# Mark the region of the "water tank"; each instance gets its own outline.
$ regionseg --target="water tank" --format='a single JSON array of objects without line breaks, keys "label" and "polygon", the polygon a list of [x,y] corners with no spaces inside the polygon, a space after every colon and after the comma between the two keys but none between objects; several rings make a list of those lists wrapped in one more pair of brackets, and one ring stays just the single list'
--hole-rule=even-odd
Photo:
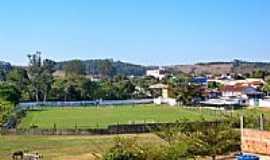
[{"label": "water tank", "polygon": [[260,160],[260,158],[256,156],[252,155],[242,155],[240,156],[239,156],[237,160]]}]

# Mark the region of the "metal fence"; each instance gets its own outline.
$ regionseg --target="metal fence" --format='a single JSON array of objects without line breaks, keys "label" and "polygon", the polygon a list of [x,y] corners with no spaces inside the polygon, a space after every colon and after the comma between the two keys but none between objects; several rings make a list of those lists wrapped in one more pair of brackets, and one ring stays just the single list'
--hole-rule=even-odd
[{"label": "metal fence", "polygon": [[56,101],[38,102],[22,102],[18,104],[18,107],[21,108],[27,108],[43,106],[54,107],[59,107],[72,106],[76,107],[81,106],[86,106],[105,105],[115,105],[134,104],[148,104],[153,103],[153,99],[130,99],[128,100],[99,100],[81,101]]},{"label": "metal fence", "polygon": [[[102,128],[82,129],[77,128],[73,129],[61,129],[57,128],[45,129],[40,128],[22,129],[1,129],[1,134],[6,135],[58,135],[96,135],[117,134],[128,134],[143,133],[154,132],[166,127],[171,126],[169,127],[178,126],[182,124],[180,123],[146,123],[144,124],[128,124],[114,125],[110,125],[106,128]],[[208,127],[212,125],[220,123],[221,122],[215,121],[211,121],[207,122],[188,122],[188,126],[194,125],[198,125]]]}]

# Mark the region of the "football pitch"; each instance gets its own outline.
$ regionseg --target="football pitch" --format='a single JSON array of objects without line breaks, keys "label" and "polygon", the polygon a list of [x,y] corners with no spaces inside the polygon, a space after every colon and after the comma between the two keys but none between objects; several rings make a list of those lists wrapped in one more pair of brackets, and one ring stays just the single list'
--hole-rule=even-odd
[{"label": "football pitch", "polygon": [[213,114],[209,113],[209,111],[203,110],[191,110],[183,108],[177,107],[173,107],[165,105],[159,105],[150,104],[146,105],[128,105],[110,106],[88,107],[45,107],[39,110],[27,111],[27,115],[22,120],[18,127],[21,128],[29,128],[34,125],[40,128],[52,128],[54,127],[63,129],[82,128],[105,128],[109,125],[126,124],[158,123],[173,122],[177,120],[183,120],[183,119],[192,121],[204,119],[214,119],[217,117]]}]

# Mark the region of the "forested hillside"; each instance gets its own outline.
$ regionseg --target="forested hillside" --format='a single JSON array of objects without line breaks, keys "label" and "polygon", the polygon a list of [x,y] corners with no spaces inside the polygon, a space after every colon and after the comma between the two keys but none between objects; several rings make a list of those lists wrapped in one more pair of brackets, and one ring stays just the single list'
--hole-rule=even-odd
[{"label": "forested hillside", "polygon": [[270,63],[266,62],[250,62],[238,60],[235,60],[232,62],[233,66],[233,72],[246,74],[247,73],[251,73],[257,70],[265,71],[266,72],[270,72]]},{"label": "forested hillside", "polygon": [[[60,71],[65,72],[67,66],[69,67],[68,71],[72,70],[76,70],[80,69],[83,74],[87,75],[107,75],[112,77],[116,75],[135,76],[141,76],[145,74],[146,70],[158,68],[157,66],[148,66],[140,65],[119,61],[115,61],[112,59],[94,59],[90,60],[73,60],[60,62],[56,62],[55,69],[56,71]],[[168,70],[174,72],[183,72],[189,74],[195,74],[199,75],[208,74],[212,74],[216,75],[217,74],[234,73],[251,74],[258,70],[266,72],[270,72],[270,63],[264,62],[250,62],[238,60],[235,60],[231,62],[217,62],[197,63],[193,65],[181,65],[163,66]],[[0,80],[3,80],[5,77],[5,75],[12,67],[10,63],[2,61],[0,61]]]},{"label": "forested hillside", "polygon": [[217,74],[236,73],[247,74],[251,74],[259,70],[262,71],[266,72],[270,72],[270,63],[264,62],[250,62],[238,60],[235,60],[231,62],[215,62],[199,63],[192,65],[180,65],[170,66],[167,68],[172,69],[175,71],[180,71],[189,74],[195,74],[199,75],[208,74]]},{"label": "forested hillside", "polygon": [[[85,74],[89,75],[99,75],[103,74],[104,70],[105,70],[111,74],[112,76],[117,75],[125,75],[129,76],[130,75],[139,76],[144,75],[146,70],[154,67],[148,67],[140,65],[130,64],[132,63],[127,63],[119,61],[114,61],[111,59],[106,59],[100,60],[102,59],[99,59],[95,60],[84,60],[80,61],[84,66],[85,70]],[[65,65],[69,63],[70,63],[70,61],[67,61],[63,62],[58,62],[56,65],[56,69],[59,70],[65,70]]]}]

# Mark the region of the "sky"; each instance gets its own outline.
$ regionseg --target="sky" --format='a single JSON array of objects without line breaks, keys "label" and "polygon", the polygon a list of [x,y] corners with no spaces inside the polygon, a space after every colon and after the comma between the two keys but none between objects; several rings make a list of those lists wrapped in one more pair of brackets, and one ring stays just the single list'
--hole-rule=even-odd
[{"label": "sky", "polygon": [[8,61],[17,65],[27,65],[27,54],[31,54],[38,50],[42,52],[43,57],[59,61],[73,59],[99,59],[109,58],[138,64],[149,65],[191,64],[196,62],[219,61],[231,61],[234,59],[240,59],[250,61],[270,61],[270,0],[48,0],[44,1],[34,0],[9,0],[7,1],[0,1],[0,60]]}]

